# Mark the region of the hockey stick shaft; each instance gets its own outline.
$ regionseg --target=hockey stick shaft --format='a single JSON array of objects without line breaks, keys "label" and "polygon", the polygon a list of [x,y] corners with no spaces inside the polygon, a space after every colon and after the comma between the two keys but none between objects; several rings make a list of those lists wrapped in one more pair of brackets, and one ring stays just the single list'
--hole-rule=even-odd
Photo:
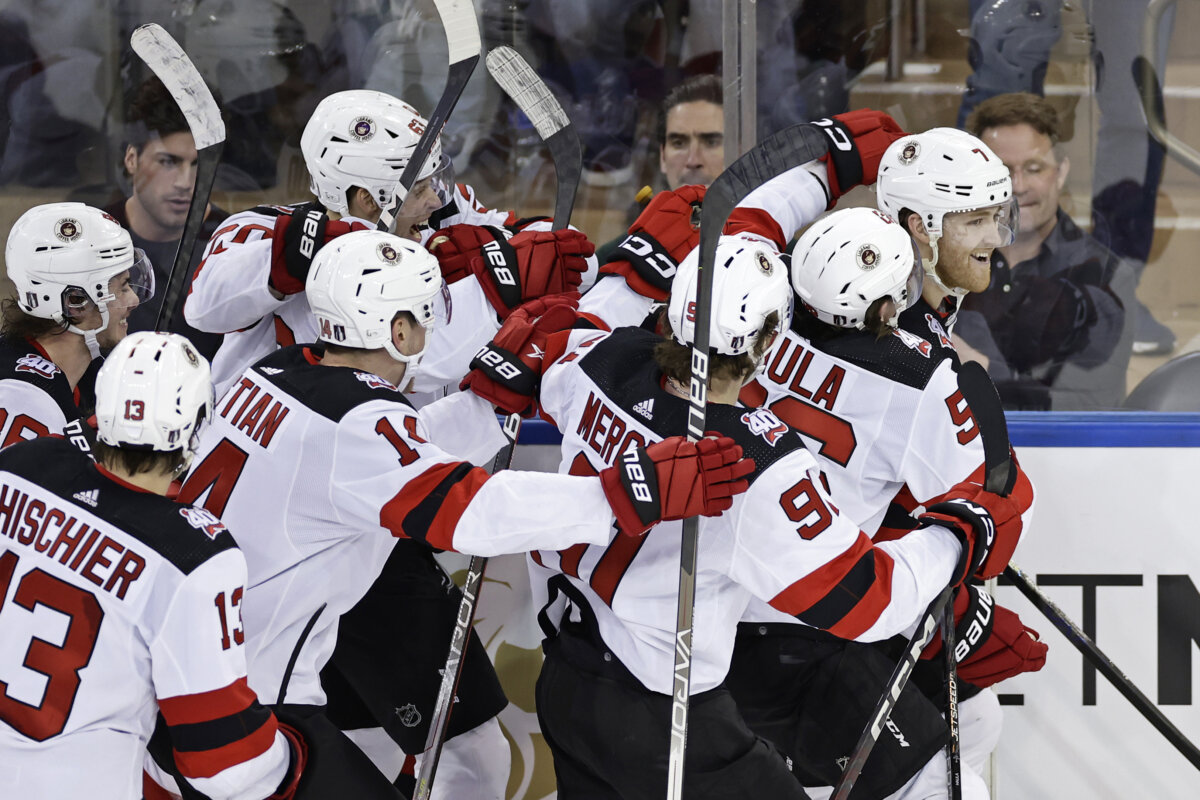
[{"label": "hockey stick shaft", "polygon": [[1010,563],[1003,573],[1030,601],[1131,704],[1195,767],[1200,771],[1200,751],[1123,672],[1100,650],[1091,637],[1084,632],[1052,601],[1031,581],[1027,574],[1016,565]]},{"label": "hockey stick shaft", "polygon": [[[445,740],[455,695],[461,678],[465,653],[478,605],[478,598],[488,561],[488,557],[472,556],[468,566],[463,588],[463,595],[456,618],[446,662],[442,671],[442,678],[436,698],[426,742],[417,772],[414,800],[428,800],[431,794],[437,767]],[[507,440],[505,447],[501,449],[492,465],[492,475],[510,467],[521,425],[521,415],[514,413],[507,416],[503,427]]]},{"label": "hockey stick shaft", "polygon": [[[689,387],[688,440],[695,442],[704,436],[706,416],[713,275],[717,243],[725,223],[733,209],[755,188],[787,171],[824,155],[828,149],[828,140],[814,126],[803,124],[789,127],[765,139],[728,167],[707,190],[701,212],[696,312]],[[699,518],[684,519],[681,542],[673,678],[671,733],[668,757],[667,800],[681,800],[683,793],[690,693],[692,635],[699,528]]]},{"label": "hockey stick shaft", "polygon": [[401,174],[394,205],[382,210],[379,227],[390,232],[394,229],[396,218],[409,192],[415,184],[435,144],[469,80],[480,58],[481,42],[476,14],[472,0],[433,0],[447,38],[448,50],[448,72],[445,87],[409,160]]},{"label": "hockey stick shaft", "polygon": [[943,639],[943,654],[946,676],[945,694],[946,698],[946,718],[949,730],[949,741],[947,747],[947,769],[948,793],[951,800],[962,800],[962,783],[961,750],[958,701],[958,677],[956,659],[956,642],[954,606],[953,602],[947,602],[943,612],[940,626]]},{"label": "hockey stick shaft", "polygon": [[922,652],[932,637],[950,602],[953,586],[947,586],[934,600],[928,608],[919,627],[910,639],[903,657],[893,670],[886,687],[852,753],[832,796],[832,800],[847,800],[869,757],[890,713],[894,708]]},{"label": "hockey stick shaft", "polygon": [[153,326],[156,331],[168,330],[173,320],[177,303],[189,276],[191,257],[205,217],[225,139],[225,127],[218,107],[209,89],[187,55],[168,33],[157,24],[151,23],[136,28],[131,35],[131,47],[162,82],[184,115],[198,152],[196,179],[183,230],[162,291],[163,301]]},{"label": "hockey stick shaft", "polygon": [[582,148],[578,134],[567,115],[541,78],[519,53],[506,45],[491,49],[486,58],[486,64],[490,74],[529,120],[550,151],[556,174],[556,191],[552,230],[564,229],[569,223],[582,171]]}]

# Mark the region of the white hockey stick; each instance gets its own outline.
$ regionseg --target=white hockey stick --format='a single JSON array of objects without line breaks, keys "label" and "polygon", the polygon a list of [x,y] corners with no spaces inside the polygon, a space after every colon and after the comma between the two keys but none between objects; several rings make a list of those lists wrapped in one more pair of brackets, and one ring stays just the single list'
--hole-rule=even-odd
[{"label": "white hockey stick", "polygon": [[381,230],[394,232],[396,217],[425,164],[436,141],[466,86],[480,58],[481,42],[477,17],[472,0],[433,0],[447,37],[449,69],[443,93],[428,120],[428,124],[401,175],[393,206],[383,209],[378,225]]},{"label": "white hockey stick", "polygon": [[501,46],[491,50],[486,57],[486,64],[490,74],[530,121],[550,151],[556,173],[556,194],[552,229],[558,230],[566,227],[569,222],[582,171],[582,148],[577,132],[568,116],[542,79],[518,52],[507,46]]},{"label": "white hockey stick", "polygon": [[220,111],[207,85],[187,55],[173,38],[157,24],[151,23],[136,28],[131,35],[131,47],[162,82],[184,115],[198,151],[198,161],[196,179],[182,234],[162,292],[163,300],[153,329],[160,331],[169,329],[180,293],[187,281],[192,252],[203,222],[225,139],[226,132]]}]

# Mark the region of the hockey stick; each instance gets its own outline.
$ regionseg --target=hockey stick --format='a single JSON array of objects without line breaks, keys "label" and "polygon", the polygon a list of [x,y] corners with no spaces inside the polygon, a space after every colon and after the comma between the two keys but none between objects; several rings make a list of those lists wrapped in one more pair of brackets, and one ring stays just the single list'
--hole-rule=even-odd
[{"label": "hockey stick", "polygon": [[[696,442],[705,432],[712,286],[717,243],[725,223],[733,209],[755,188],[790,169],[820,157],[828,151],[828,138],[811,124],[798,124],[787,128],[767,138],[736,160],[707,188],[700,216],[699,262],[694,342],[692,350],[689,389],[688,441]],[[683,521],[675,639],[671,731],[669,752],[667,796],[670,800],[681,800],[683,791],[690,685],[692,633],[699,519],[692,517]]]},{"label": "hockey stick", "polygon": [[[832,800],[846,800],[859,776],[920,655],[940,621],[945,641],[947,676],[947,720],[951,733],[948,761],[948,787],[953,798],[961,795],[961,747],[958,740],[957,695],[957,672],[953,657],[954,620],[951,585],[946,587],[930,605],[917,630],[909,640],[904,658],[897,664],[871,716],[852,753],[832,796]],[[986,372],[978,363],[968,362],[960,367],[958,376],[959,386],[980,430],[984,449],[985,489],[1006,495],[1015,483],[1016,471],[1012,469],[1006,427],[1001,430],[1002,436],[986,435],[983,428],[994,429],[996,416],[1001,427],[1005,422],[999,398]]]},{"label": "hockey stick", "polygon": [[552,230],[565,228],[571,215],[582,169],[582,149],[578,134],[567,115],[544,82],[519,53],[506,45],[491,49],[486,58],[487,68],[494,79],[530,121],[550,151],[556,174],[556,193]]},{"label": "hockey stick", "polygon": [[153,330],[163,331],[168,329],[173,319],[176,305],[187,279],[193,249],[203,223],[226,135],[220,111],[207,85],[186,54],[170,35],[159,25],[152,23],[137,27],[131,35],[131,47],[162,82],[184,115],[198,151],[196,179],[182,234],[173,259],[163,291],[163,300]]},{"label": "hockey stick", "polygon": [[[479,592],[488,562],[488,557],[471,556],[462,590],[463,594],[453,630],[447,659],[442,671],[442,679],[436,699],[425,746],[417,769],[414,800],[428,800],[431,793],[438,763],[445,740],[453,704],[463,667],[465,651],[472,628],[478,602]],[[520,428],[520,414],[511,414],[506,418],[503,430],[508,441],[491,466],[493,474],[510,466]]]},{"label": "hockey stick", "polygon": [[434,0],[448,43],[448,74],[443,93],[428,120],[427,125],[400,177],[393,205],[382,210],[378,228],[393,233],[397,216],[425,164],[436,141],[466,86],[479,60],[481,43],[477,17],[472,0]]},{"label": "hockey stick", "polygon": [[[1108,681],[1196,768],[1200,770],[1200,751],[1118,667],[1098,647],[1067,615],[1036,586],[1019,566],[1010,563],[1003,573],[1055,626]],[[1007,427],[1000,400],[981,366],[977,371],[988,383],[984,392],[977,378],[963,381],[965,367],[979,365],[967,364],[960,373],[960,386],[978,426],[985,451],[986,488],[1004,495],[1010,491],[1016,479],[1016,471],[1012,466]],[[1002,491],[992,488],[1002,480]]]}]

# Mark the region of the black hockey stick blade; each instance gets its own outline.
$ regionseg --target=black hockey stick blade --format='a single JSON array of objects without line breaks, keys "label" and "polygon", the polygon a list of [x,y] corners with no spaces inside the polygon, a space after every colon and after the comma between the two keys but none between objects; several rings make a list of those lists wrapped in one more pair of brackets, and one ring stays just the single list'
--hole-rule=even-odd
[{"label": "black hockey stick blade", "polygon": [[481,44],[477,17],[472,0],[433,0],[447,36],[449,69],[446,82],[442,95],[428,119],[426,127],[400,177],[394,205],[390,208],[383,209],[378,226],[381,230],[393,231],[395,218],[409,192],[413,187],[448,119],[466,86],[480,58]]},{"label": "black hockey stick blade", "polygon": [[961,364],[958,373],[959,386],[979,430],[984,451],[985,480],[983,485],[987,491],[1006,496],[1013,490],[1017,477],[1017,471],[1014,467],[1005,417],[1001,401],[995,387],[982,364],[972,361]]},{"label": "black hockey stick blade", "polygon": [[176,305],[189,276],[191,256],[204,219],[225,139],[225,128],[220,111],[208,87],[187,55],[169,34],[156,23],[139,26],[131,35],[131,47],[162,82],[184,115],[198,152],[198,161],[196,179],[183,231],[162,290],[163,301],[154,326],[155,331],[168,331],[174,316]]},{"label": "black hockey stick blade", "polygon": [[564,229],[569,223],[582,170],[582,148],[577,132],[567,115],[542,79],[518,52],[507,46],[500,46],[489,51],[485,61],[490,74],[530,121],[550,151],[556,174],[556,192],[552,230]]},{"label": "black hockey stick blade", "polygon": [[[478,603],[479,592],[489,559],[481,556],[472,556],[468,566],[463,592],[438,693],[435,700],[429,731],[416,776],[415,800],[427,800],[431,793],[441,751],[445,741],[454,700],[462,673],[465,651],[472,629]],[[503,428],[507,441],[494,460],[491,470],[492,474],[510,467],[521,425],[521,415],[514,413],[507,416]]]},{"label": "black hockey stick blade", "polygon": [[1092,639],[1083,631],[1050,599],[1035,585],[1020,567],[1010,563],[1003,573],[1052,623],[1080,652],[1196,769],[1200,770],[1200,751],[1122,671],[1099,648]]},{"label": "black hockey stick blade", "polygon": [[953,594],[953,586],[949,585],[931,602],[922,619],[921,623],[908,642],[903,658],[897,663],[879,700],[845,767],[832,796],[832,800],[847,800],[869,757],[890,713],[894,708],[922,652],[932,637],[940,622]]},{"label": "black hockey stick blade", "polygon": [[[828,150],[828,138],[812,125],[798,124],[787,128],[765,139],[739,158],[718,176],[706,192],[700,215],[699,265],[694,340],[692,351],[689,390],[688,440],[695,442],[703,437],[705,428],[713,270],[718,240],[726,221],[733,210],[750,192],[782,173],[825,155]],[[674,659],[671,732],[668,763],[667,800],[682,800],[683,791],[690,684],[692,635],[699,519],[691,516],[683,521]]]}]

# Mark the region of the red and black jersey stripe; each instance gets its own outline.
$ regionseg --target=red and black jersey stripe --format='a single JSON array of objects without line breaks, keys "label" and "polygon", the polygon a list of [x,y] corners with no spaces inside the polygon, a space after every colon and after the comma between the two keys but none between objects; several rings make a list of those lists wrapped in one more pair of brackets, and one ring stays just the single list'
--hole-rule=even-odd
[{"label": "red and black jersey stripe", "polygon": [[243,677],[226,686],[212,691],[159,699],[160,710],[169,728],[174,757],[180,773],[187,778],[207,778],[239,764],[249,761],[267,751],[274,742],[278,728],[274,715],[259,703]]},{"label": "red and black jersey stripe", "polygon": [[795,616],[802,622],[825,630],[843,639],[854,639],[870,628],[890,603],[894,562],[886,551],[873,547],[870,538],[861,532],[853,546],[804,578],[792,584],[770,602],[773,606]]},{"label": "red and black jersey stripe", "polygon": [[454,550],[453,535],[459,520],[473,498],[489,477],[487,471],[464,462],[452,462],[433,466],[406,484],[400,492],[383,506],[380,513],[380,524],[396,535],[418,540],[443,550]]}]

